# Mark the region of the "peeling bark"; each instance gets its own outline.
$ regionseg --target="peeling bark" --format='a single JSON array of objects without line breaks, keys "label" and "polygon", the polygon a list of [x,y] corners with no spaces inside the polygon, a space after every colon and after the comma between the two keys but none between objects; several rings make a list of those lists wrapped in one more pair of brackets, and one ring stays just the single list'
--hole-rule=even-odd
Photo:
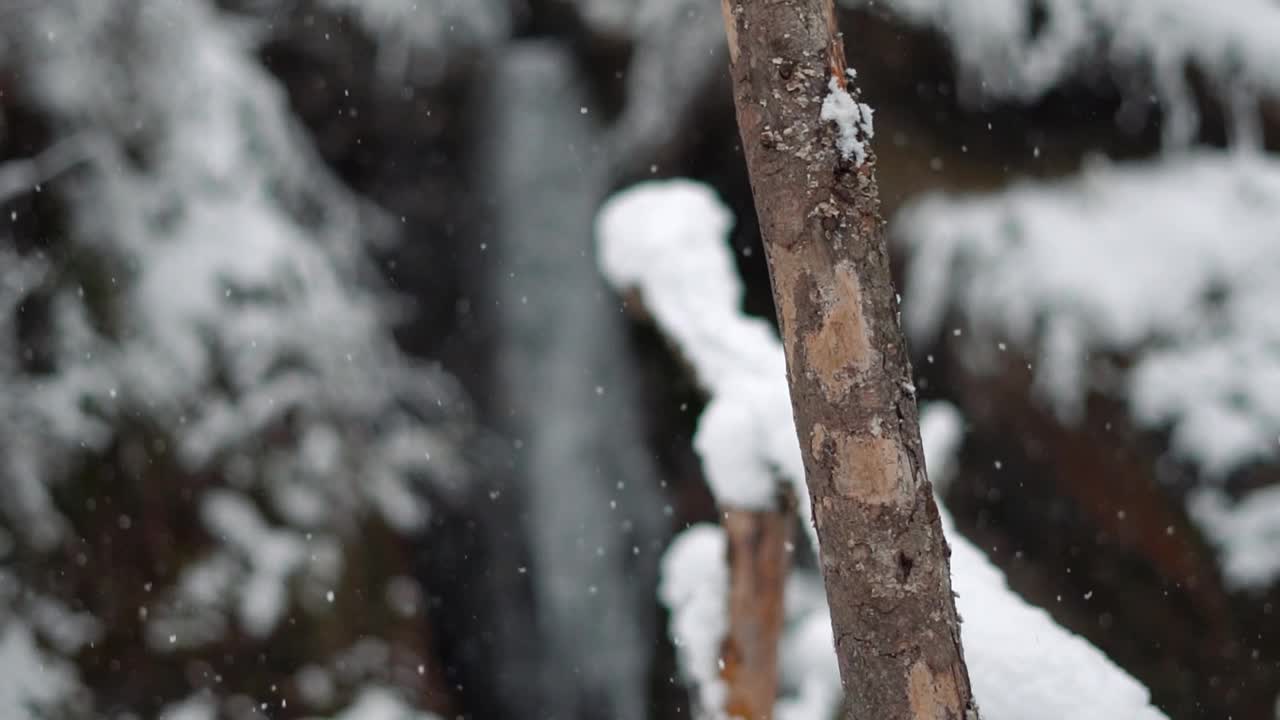
[{"label": "peeling bark", "polygon": [[784,617],[784,593],[790,558],[787,546],[793,528],[794,502],[781,504],[780,508],[761,511],[731,509],[724,512],[721,522],[726,531],[730,574],[729,607],[729,628],[721,650],[722,665],[721,676],[728,688],[724,711],[728,717],[750,720],[771,720],[778,687],[778,648]]},{"label": "peeling bark", "polygon": [[976,717],[949,576],[949,553],[924,465],[911,369],[898,319],[871,153],[860,167],[844,159],[837,148],[837,128],[819,118],[830,78],[846,86],[843,43],[836,31],[832,0],[723,0],[737,113],[785,346],[794,415],[804,458],[847,705],[845,717],[881,720],[971,720]]}]

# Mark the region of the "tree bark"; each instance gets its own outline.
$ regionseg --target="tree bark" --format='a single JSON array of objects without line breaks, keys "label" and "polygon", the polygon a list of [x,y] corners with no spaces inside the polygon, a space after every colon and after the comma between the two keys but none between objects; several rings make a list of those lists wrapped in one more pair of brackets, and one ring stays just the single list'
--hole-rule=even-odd
[{"label": "tree bark", "polygon": [[899,322],[871,154],[860,164],[846,159],[837,146],[838,129],[819,117],[830,79],[847,87],[843,43],[836,29],[832,0],[722,0],[739,125],[769,267],[786,354],[793,410],[804,459],[846,701],[845,717],[872,720],[972,720],[976,717],[950,581],[949,553],[925,470],[910,363]]},{"label": "tree bark", "polygon": [[780,503],[778,508],[766,510],[727,509],[723,511],[722,524],[726,533],[730,581],[728,633],[722,644],[721,657],[723,663],[720,674],[727,687],[727,696],[723,710],[728,717],[749,720],[771,720],[777,695],[778,685],[778,647],[784,619],[785,588],[791,553],[787,549],[793,527],[794,509],[794,501]]}]

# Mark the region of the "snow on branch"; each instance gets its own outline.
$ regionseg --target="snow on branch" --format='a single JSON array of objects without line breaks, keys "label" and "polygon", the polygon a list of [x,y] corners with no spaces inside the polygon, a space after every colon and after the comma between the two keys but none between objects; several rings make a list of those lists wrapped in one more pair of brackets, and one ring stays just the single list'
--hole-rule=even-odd
[{"label": "snow on branch", "polygon": [[[55,708],[58,701],[72,694],[80,687],[72,664],[42,648],[39,640],[27,623],[6,618],[0,609],[0,666],[5,669],[6,679],[0,686],[0,714],[12,718],[33,717],[33,711]],[[0,585],[8,581],[4,576],[0,576]]]},{"label": "snow on branch", "polygon": [[[774,330],[764,319],[745,316],[740,309],[744,292],[729,246],[722,241],[732,226],[732,217],[708,187],[686,181],[646,184],[616,196],[601,210],[596,223],[600,266],[609,283],[622,292],[637,291],[647,312],[691,368],[694,376],[711,399],[700,421],[694,443],[707,466],[708,479],[720,504],[740,508],[769,508],[776,502],[778,476],[794,484],[796,496],[807,502],[802,457],[793,440],[795,433],[787,387],[773,380],[785,377],[785,360]],[[808,518],[807,505],[800,516]]]},{"label": "snow on branch", "polygon": [[705,719],[722,718],[727,689],[720,677],[720,657],[722,642],[728,630],[727,612],[729,589],[728,569],[725,561],[727,546],[724,531],[716,525],[700,524],[683,531],[675,538],[662,559],[659,598],[671,612],[670,629],[681,671],[697,694],[698,716]]},{"label": "snow on branch", "polygon": [[[972,93],[1032,101],[1080,72],[1101,62],[1121,70],[1137,69],[1149,75],[1170,116],[1165,135],[1173,141],[1186,141],[1197,127],[1197,113],[1184,70],[1192,65],[1205,74],[1216,91],[1226,95],[1229,88],[1247,88],[1249,92],[1278,96],[1280,87],[1280,6],[1270,0],[1232,0],[1213,4],[1188,0],[915,0],[841,0],[849,6],[885,8],[910,23],[936,30],[948,39],[957,65]],[[1238,103],[1236,98],[1225,97],[1238,113],[1257,113],[1256,103]],[[1147,90],[1133,87],[1136,93],[1130,100],[1137,105],[1147,102]]]},{"label": "snow on branch", "polygon": [[370,686],[362,690],[350,706],[333,717],[332,720],[439,720],[439,716],[415,709],[411,704],[394,691],[386,687]]},{"label": "snow on branch", "polygon": [[[387,517],[397,528],[414,525],[413,503],[382,478],[426,465],[396,450],[400,436],[420,438],[424,427],[400,409],[409,403],[421,417],[435,417],[452,392],[444,378],[425,375],[400,356],[382,321],[384,306],[360,239],[383,226],[383,220],[326,173],[291,117],[281,89],[254,60],[249,34],[202,3],[182,3],[138,15],[134,46],[125,51],[110,33],[110,17],[75,3],[49,3],[29,19],[32,26],[58,28],[59,42],[24,44],[42,108],[71,128],[103,138],[87,173],[64,191],[70,200],[70,242],[77,247],[103,249],[132,269],[110,301],[123,326],[120,340],[91,330],[83,292],[60,287],[53,300],[58,332],[76,339],[60,348],[59,374],[34,388],[32,402],[60,439],[74,446],[101,435],[102,418],[83,411],[85,396],[112,413],[143,407],[150,417],[184,418],[172,426],[179,456],[192,470],[209,466],[293,412],[303,423],[298,447],[285,450],[311,480],[297,484],[329,497],[319,505],[334,508],[362,502],[396,510]],[[338,446],[333,426],[367,427],[377,417],[380,430],[361,439],[362,451],[354,456],[331,449],[329,462],[294,450]],[[149,154],[145,170],[123,160],[125,140]],[[340,480],[353,474],[369,478],[358,484]],[[341,467],[354,459],[362,468]]]},{"label": "snow on branch", "polygon": [[[1208,152],[1129,166],[1094,165],[1076,179],[1045,184],[1025,183],[998,194],[966,197],[933,196],[910,206],[896,220],[896,231],[910,252],[904,322],[917,343],[937,338],[948,314],[962,318],[972,330],[960,339],[977,359],[999,341],[1014,342],[1036,356],[1037,385],[1066,421],[1078,418],[1088,392],[1111,392],[1126,400],[1137,422],[1152,429],[1170,429],[1174,452],[1197,465],[1209,480],[1220,479],[1252,462],[1276,462],[1280,420],[1280,325],[1274,308],[1280,307],[1280,242],[1280,162],[1264,156]],[[1118,352],[1133,358],[1120,386],[1098,384],[1087,370],[1091,355]],[[1233,559],[1236,533],[1220,534],[1228,569],[1255,565]],[[1241,582],[1261,581],[1255,569],[1234,577]],[[1280,531],[1280,512],[1270,520],[1274,532]],[[1216,517],[1207,503],[1199,517]]]},{"label": "snow on branch", "polygon": [[1137,354],[1126,393],[1136,418],[1149,426],[1172,426],[1175,449],[1216,476],[1250,461],[1274,459],[1280,422],[1280,356],[1271,349],[1280,341],[1280,325],[1273,310],[1280,301],[1280,247],[1275,233],[1280,224],[1280,164],[1268,158],[1206,153],[1127,167],[1093,166],[1077,179],[1048,184],[1022,184],[999,194],[967,197],[930,196],[908,208],[895,220],[896,232],[910,252],[904,320],[913,340],[924,343],[939,335],[948,312],[954,312],[978,329],[976,343],[998,335],[1036,352],[1041,388],[1065,417],[1076,417],[1090,385],[1083,365],[1096,350]]},{"label": "snow on branch", "polygon": [[[633,293],[710,397],[700,418],[693,442],[718,505],[724,510],[779,510],[779,481],[790,482],[804,509],[799,516],[808,519],[808,495],[790,407],[782,348],[771,327],[763,319],[746,317],[741,310],[744,291],[728,244],[724,240],[732,226],[732,217],[709,188],[686,180],[644,184],[614,197],[599,212],[596,231],[601,269],[610,283],[622,293]],[[660,597],[672,611],[671,628],[682,669],[696,691],[700,716],[709,720],[723,719],[732,689],[724,679],[723,645],[733,632],[728,603],[734,577],[725,559],[730,540],[722,527],[700,526],[681,533],[663,559]],[[816,548],[816,531],[807,520],[804,524]]]},{"label": "snow on branch", "polygon": [[[768,328],[740,313],[741,288],[726,241],[731,216],[709,188],[687,180],[644,183],[616,195],[601,211],[598,227],[601,269],[618,290],[638,290],[646,307],[716,400],[742,393],[748,396],[734,420],[740,428],[754,427],[756,434],[742,435],[734,450],[755,455],[757,462],[799,451],[788,405],[777,405],[788,397],[780,343]],[[1150,706],[1148,692],[1089,643],[1055,624],[1046,611],[1029,605],[1009,589],[1002,575],[970,541],[958,534],[944,508],[939,508],[952,550],[953,581],[975,694],[988,720],[1019,720],[1030,706],[1045,717],[1099,720],[1155,720],[1164,716]],[[723,534],[719,528],[698,526],[679,536],[664,559],[661,597],[672,610],[671,630],[686,678],[698,688],[702,717],[719,718],[720,681],[716,666],[724,625],[726,578]],[[787,620],[782,649],[783,694],[775,711],[784,720],[831,716],[841,696],[827,605],[803,589],[822,582],[813,572],[796,572],[787,596]],[[921,422],[929,465],[943,467],[958,430],[954,411],[941,407],[927,410]],[[735,497],[734,477],[708,479],[718,496]],[[802,467],[779,465],[784,476],[794,472],[805,498]],[[717,463],[708,463],[707,446],[697,446],[709,476],[717,474]]]},{"label": "snow on branch", "polygon": [[1192,492],[1188,502],[1188,509],[1192,518],[1212,543],[1221,549],[1223,574],[1230,585],[1243,589],[1269,587],[1280,575],[1280,495],[1280,485],[1275,485],[1250,492],[1237,502],[1233,502],[1218,488],[1198,488]]}]

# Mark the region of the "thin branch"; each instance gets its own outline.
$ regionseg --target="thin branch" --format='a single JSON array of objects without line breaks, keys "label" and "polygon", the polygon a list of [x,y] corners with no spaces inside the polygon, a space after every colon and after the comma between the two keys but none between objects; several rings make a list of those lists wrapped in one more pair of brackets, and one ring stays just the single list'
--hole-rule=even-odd
[{"label": "thin branch", "polygon": [[38,154],[29,158],[13,160],[0,164],[0,204],[30,191],[83,162],[88,161],[97,155],[97,143],[87,135],[79,134],[59,141]]}]

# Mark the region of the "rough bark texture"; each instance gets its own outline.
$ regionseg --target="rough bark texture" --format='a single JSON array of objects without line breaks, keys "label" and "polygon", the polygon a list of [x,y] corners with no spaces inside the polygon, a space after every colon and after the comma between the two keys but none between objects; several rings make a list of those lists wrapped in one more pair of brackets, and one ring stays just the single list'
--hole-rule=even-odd
[{"label": "rough bark texture", "polygon": [[821,558],[847,704],[845,717],[872,720],[969,720],[976,717],[949,577],[949,553],[925,471],[911,370],[898,317],[871,156],[859,167],[844,159],[837,149],[835,126],[819,119],[830,78],[845,85],[844,49],[835,27],[832,0],[723,0],[737,113],[785,346],[793,406],[821,548]]},{"label": "rough bark texture", "polygon": [[783,503],[779,509],[760,511],[731,509],[724,512],[722,523],[727,535],[730,577],[728,634],[723,643],[721,676],[729,689],[724,709],[727,716],[749,720],[770,720],[778,687],[778,647],[784,616],[784,594],[791,553],[787,551],[793,525],[794,509]]}]

